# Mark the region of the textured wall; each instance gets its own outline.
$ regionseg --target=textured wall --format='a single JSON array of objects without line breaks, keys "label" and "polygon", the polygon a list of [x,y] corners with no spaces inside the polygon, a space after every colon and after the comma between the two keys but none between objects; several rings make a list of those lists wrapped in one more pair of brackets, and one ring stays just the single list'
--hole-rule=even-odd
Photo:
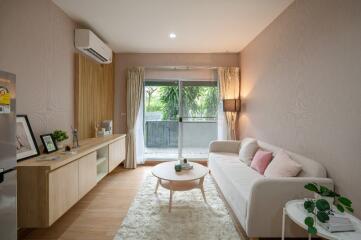
[{"label": "textured wall", "polygon": [[361,32],[361,1],[314,0],[310,1],[297,0],[242,51],[241,56],[242,82],[241,91],[246,100],[246,107],[241,119],[241,135],[246,136],[253,136],[260,139],[291,150],[321,162],[327,169],[330,177],[334,179],[338,191],[352,198],[355,205],[357,215],[361,217]]},{"label": "textured wall", "polygon": [[50,132],[56,128],[70,130],[70,126],[73,125],[73,105],[74,59],[73,34],[75,25],[62,11],[49,0],[24,1],[22,0],[4,0],[0,2],[0,69],[17,74],[17,112],[23,114],[28,114],[34,131],[37,138],[41,134]]},{"label": "textured wall", "polygon": [[[126,100],[126,80],[127,68],[133,66],[195,66],[222,66],[227,67],[234,66],[238,66],[239,62],[239,54],[232,53],[228,54],[220,54],[214,53],[216,54],[116,54],[115,61],[115,99],[114,122],[114,130],[118,133],[126,133],[126,115],[125,115],[127,107]],[[209,71],[197,70],[190,74],[184,72],[180,74],[187,79],[196,78],[197,80],[210,77]],[[149,73],[152,77],[159,77],[164,78],[165,74],[173,78],[177,78],[177,76],[171,72],[160,74],[154,71],[150,72],[146,70],[146,77]]]}]

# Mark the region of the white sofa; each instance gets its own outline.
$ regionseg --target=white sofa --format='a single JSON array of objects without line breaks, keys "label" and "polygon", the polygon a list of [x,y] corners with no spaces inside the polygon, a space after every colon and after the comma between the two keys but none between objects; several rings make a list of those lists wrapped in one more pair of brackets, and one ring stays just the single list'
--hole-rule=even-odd
[{"label": "white sofa", "polygon": [[[333,181],[327,177],[325,168],[317,162],[300,155],[284,150],[293,159],[302,165],[302,170],[297,177],[272,178],[263,176],[239,160],[239,152],[241,145],[241,141],[215,141],[210,144],[208,164],[211,174],[221,191],[228,204],[232,209],[238,220],[247,234],[249,238],[264,238],[281,237],[282,217],[283,207],[287,201],[294,199],[301,199],[307,197],[313,197],[313,195],[304,188],[305,183],[314,182],[333,188]],[[287,219],[286,237],[305,237],[306,233]],[[281,149],[261,141],[257,141],[260,148],[275,153]]]}]

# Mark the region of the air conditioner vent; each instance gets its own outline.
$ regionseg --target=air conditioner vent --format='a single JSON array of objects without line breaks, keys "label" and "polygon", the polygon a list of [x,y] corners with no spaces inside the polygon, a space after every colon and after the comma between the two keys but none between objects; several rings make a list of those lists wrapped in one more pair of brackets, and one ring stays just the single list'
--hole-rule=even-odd
[{"label": "air conditioner vent", "polygon": [[107,59],[105,58],[94,50],[95,49],[89,48],[85,49],[85,51],[89,52],[91,54],[95,57],[99,59],[99,60],[103,62],[107,62]]}]

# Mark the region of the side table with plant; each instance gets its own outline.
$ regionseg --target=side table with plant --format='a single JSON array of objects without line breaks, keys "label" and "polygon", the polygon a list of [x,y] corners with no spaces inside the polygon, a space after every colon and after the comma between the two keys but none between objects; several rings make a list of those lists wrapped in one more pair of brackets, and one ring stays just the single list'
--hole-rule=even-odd
[{"label": "side table with plant", "polygon": [[69,138],[66,132],[62,130],[55,130],[52,134],[53,139],[55,140],[58,148],[61,149],[64,147],[64,143],[63,142]]},{"label": "side table with plant", "polygon": [[315,199],[307,199],[304,203],[304,207],[311,216],[305,218],[304,222],[308,228],[308,233],[314,235],[317,233],[317,229],[315,226],[315,219],[323,223],[325,223],[329,221],[331,215],[334,215],[335,211],[332,207],[332,205],[335,205],[338,211],[342,213],[346,211],[350,212],[354,211],[352,207],[352,201],[345,197],[331,190],[324,186],[319,185],[315,183],[309,183],[304,186],[307,190],[315,193]]}]

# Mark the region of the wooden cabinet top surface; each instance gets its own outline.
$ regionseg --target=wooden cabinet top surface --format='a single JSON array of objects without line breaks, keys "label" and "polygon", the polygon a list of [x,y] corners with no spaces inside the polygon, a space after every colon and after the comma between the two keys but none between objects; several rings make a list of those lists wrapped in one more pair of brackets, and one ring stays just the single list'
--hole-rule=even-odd
[{"label": "wooden cabinet top surface", "polygon": [[126,134],[114,134],[109,136],[94,138],[85,139],[79,142],[80,147],[76,149],[71,149],[76,153],[72,154],[68,153],[66,154],[61,150],[50,154],[46,154],[46,156],[53,157],[59,157],[55,160],[43,160],[45,154],[17,163],[17,168],[30,167],[41,167],[51,171],[67,164],[84,156],[116,141],[126,137]]}]

